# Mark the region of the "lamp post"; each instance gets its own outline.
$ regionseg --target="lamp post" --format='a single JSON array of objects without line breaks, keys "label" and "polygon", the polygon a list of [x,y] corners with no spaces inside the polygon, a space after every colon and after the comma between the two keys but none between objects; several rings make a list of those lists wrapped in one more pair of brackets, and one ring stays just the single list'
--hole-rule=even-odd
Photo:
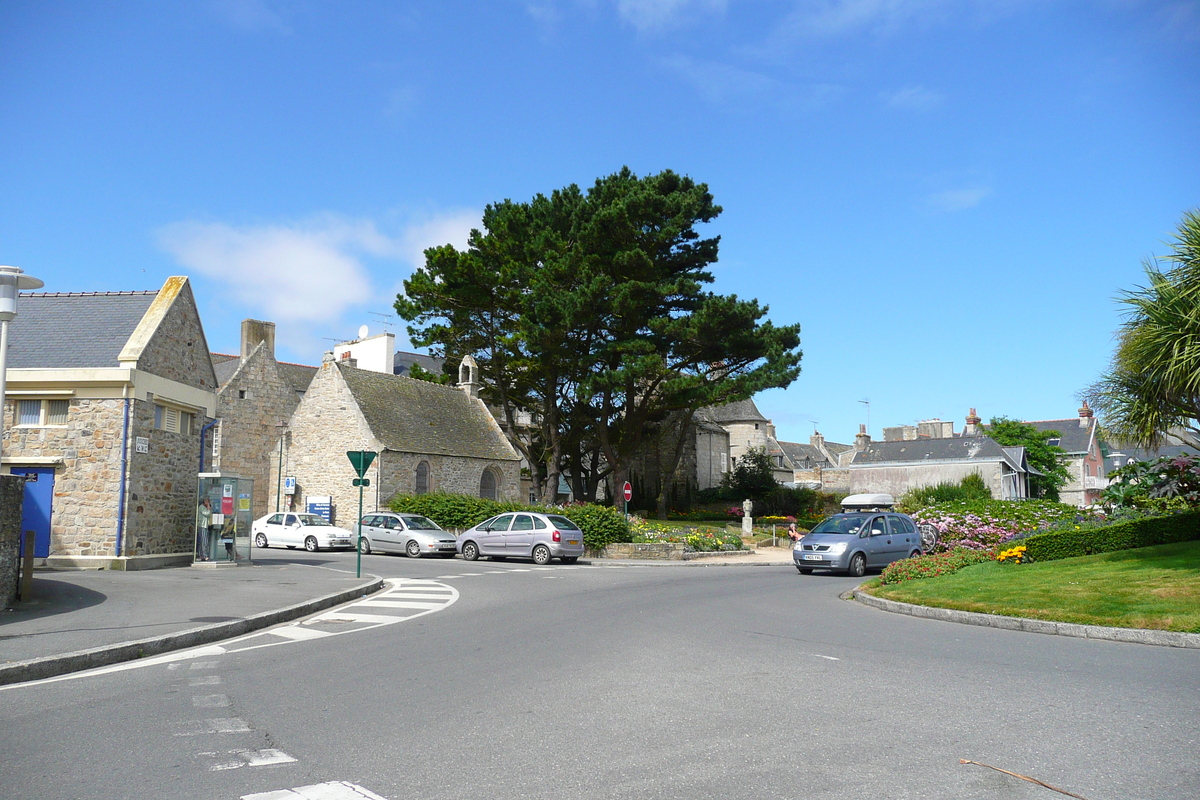
[{"label": "lamp post", "polygon": [[280,511],[281,499],[282,468],[283,462],[284,440],[288,426],[287,420],[281,420],[276,424],[276,428],[279,432],[280,441],[279,448],[279,458],[277,480],[277,489],[275,509],[276,513]]},{"label": "lamp post", "polygon": [[7,407],[6,396],[6,387],[8,332],[9,322],[17,316],[17,299],[20,290],[38,289],[44,286],[44,281],[25,274],[20,268],[13,266],[0,266],[0,457],[2,457],[4,411]]}]

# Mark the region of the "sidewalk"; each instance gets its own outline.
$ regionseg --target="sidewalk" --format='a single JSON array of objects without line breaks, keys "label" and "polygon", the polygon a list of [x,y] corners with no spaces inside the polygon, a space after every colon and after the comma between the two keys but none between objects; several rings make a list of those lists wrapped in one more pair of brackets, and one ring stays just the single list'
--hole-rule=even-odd
[{"label": "sidewalk", "polygon": [[197,567],[139,571],[39,571],[34,574],[33,597],[0,614],[0,684],[32,680],[217,641],[309,614],[378,590],[383,582],[377,577],[316,566],[288,563],[265,558],[248,567],[222,568]]}]

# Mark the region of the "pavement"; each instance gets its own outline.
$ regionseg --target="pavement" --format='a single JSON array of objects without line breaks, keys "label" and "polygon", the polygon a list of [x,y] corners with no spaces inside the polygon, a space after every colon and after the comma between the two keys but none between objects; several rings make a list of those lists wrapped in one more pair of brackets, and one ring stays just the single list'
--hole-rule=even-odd
[{"label": "pavement", "polygon": [[357,579],[353,573],[327,567],[260,559],[252,566],[224,567],[192,567],[139,571],[34,571],[32,597],[0,613],[0,684],[29,681],[214,642],[308,615],[381,589],[383,580],[371,574]]}]

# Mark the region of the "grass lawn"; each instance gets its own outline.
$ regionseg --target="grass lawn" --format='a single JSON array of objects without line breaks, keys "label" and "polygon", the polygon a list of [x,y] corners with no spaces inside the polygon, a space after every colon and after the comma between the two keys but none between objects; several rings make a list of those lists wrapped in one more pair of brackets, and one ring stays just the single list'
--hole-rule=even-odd
[{"label": "grass lawn", "polygon": [[864,587],[875,596],[908,603],[1061,622],[1200,633],[1200,540],[1041,563],[1021,564],[991,562],[968,567],[950,575],[881,586],[877,580]]}]

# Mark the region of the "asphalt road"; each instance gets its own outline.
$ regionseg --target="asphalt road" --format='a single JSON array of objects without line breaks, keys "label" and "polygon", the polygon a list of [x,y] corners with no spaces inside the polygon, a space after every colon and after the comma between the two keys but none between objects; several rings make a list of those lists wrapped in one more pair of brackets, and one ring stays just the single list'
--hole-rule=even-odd
[{"label": "asphalt road", "polygon": [[[488,798],[1050,798],[1064,795],[961,760],[968,759],[1031,776],[1090,800],[1200,797],[1200,651],[1028,634],[890,615],[838,598],[857,581],[835,576],[800,576],[791,567],[537,567],[527,562],[415,560],[377,555],[364,558],[364,571],[404,580],[392,593],[280,633],[260,634],[203,655],[181,653],[164,662],[0,690],[0,783],[4,797],[37,799],[230,798],[342,780],[390,800]],[[354,567],[354,553],[310,555],[272,550],[255,556]]]}]

